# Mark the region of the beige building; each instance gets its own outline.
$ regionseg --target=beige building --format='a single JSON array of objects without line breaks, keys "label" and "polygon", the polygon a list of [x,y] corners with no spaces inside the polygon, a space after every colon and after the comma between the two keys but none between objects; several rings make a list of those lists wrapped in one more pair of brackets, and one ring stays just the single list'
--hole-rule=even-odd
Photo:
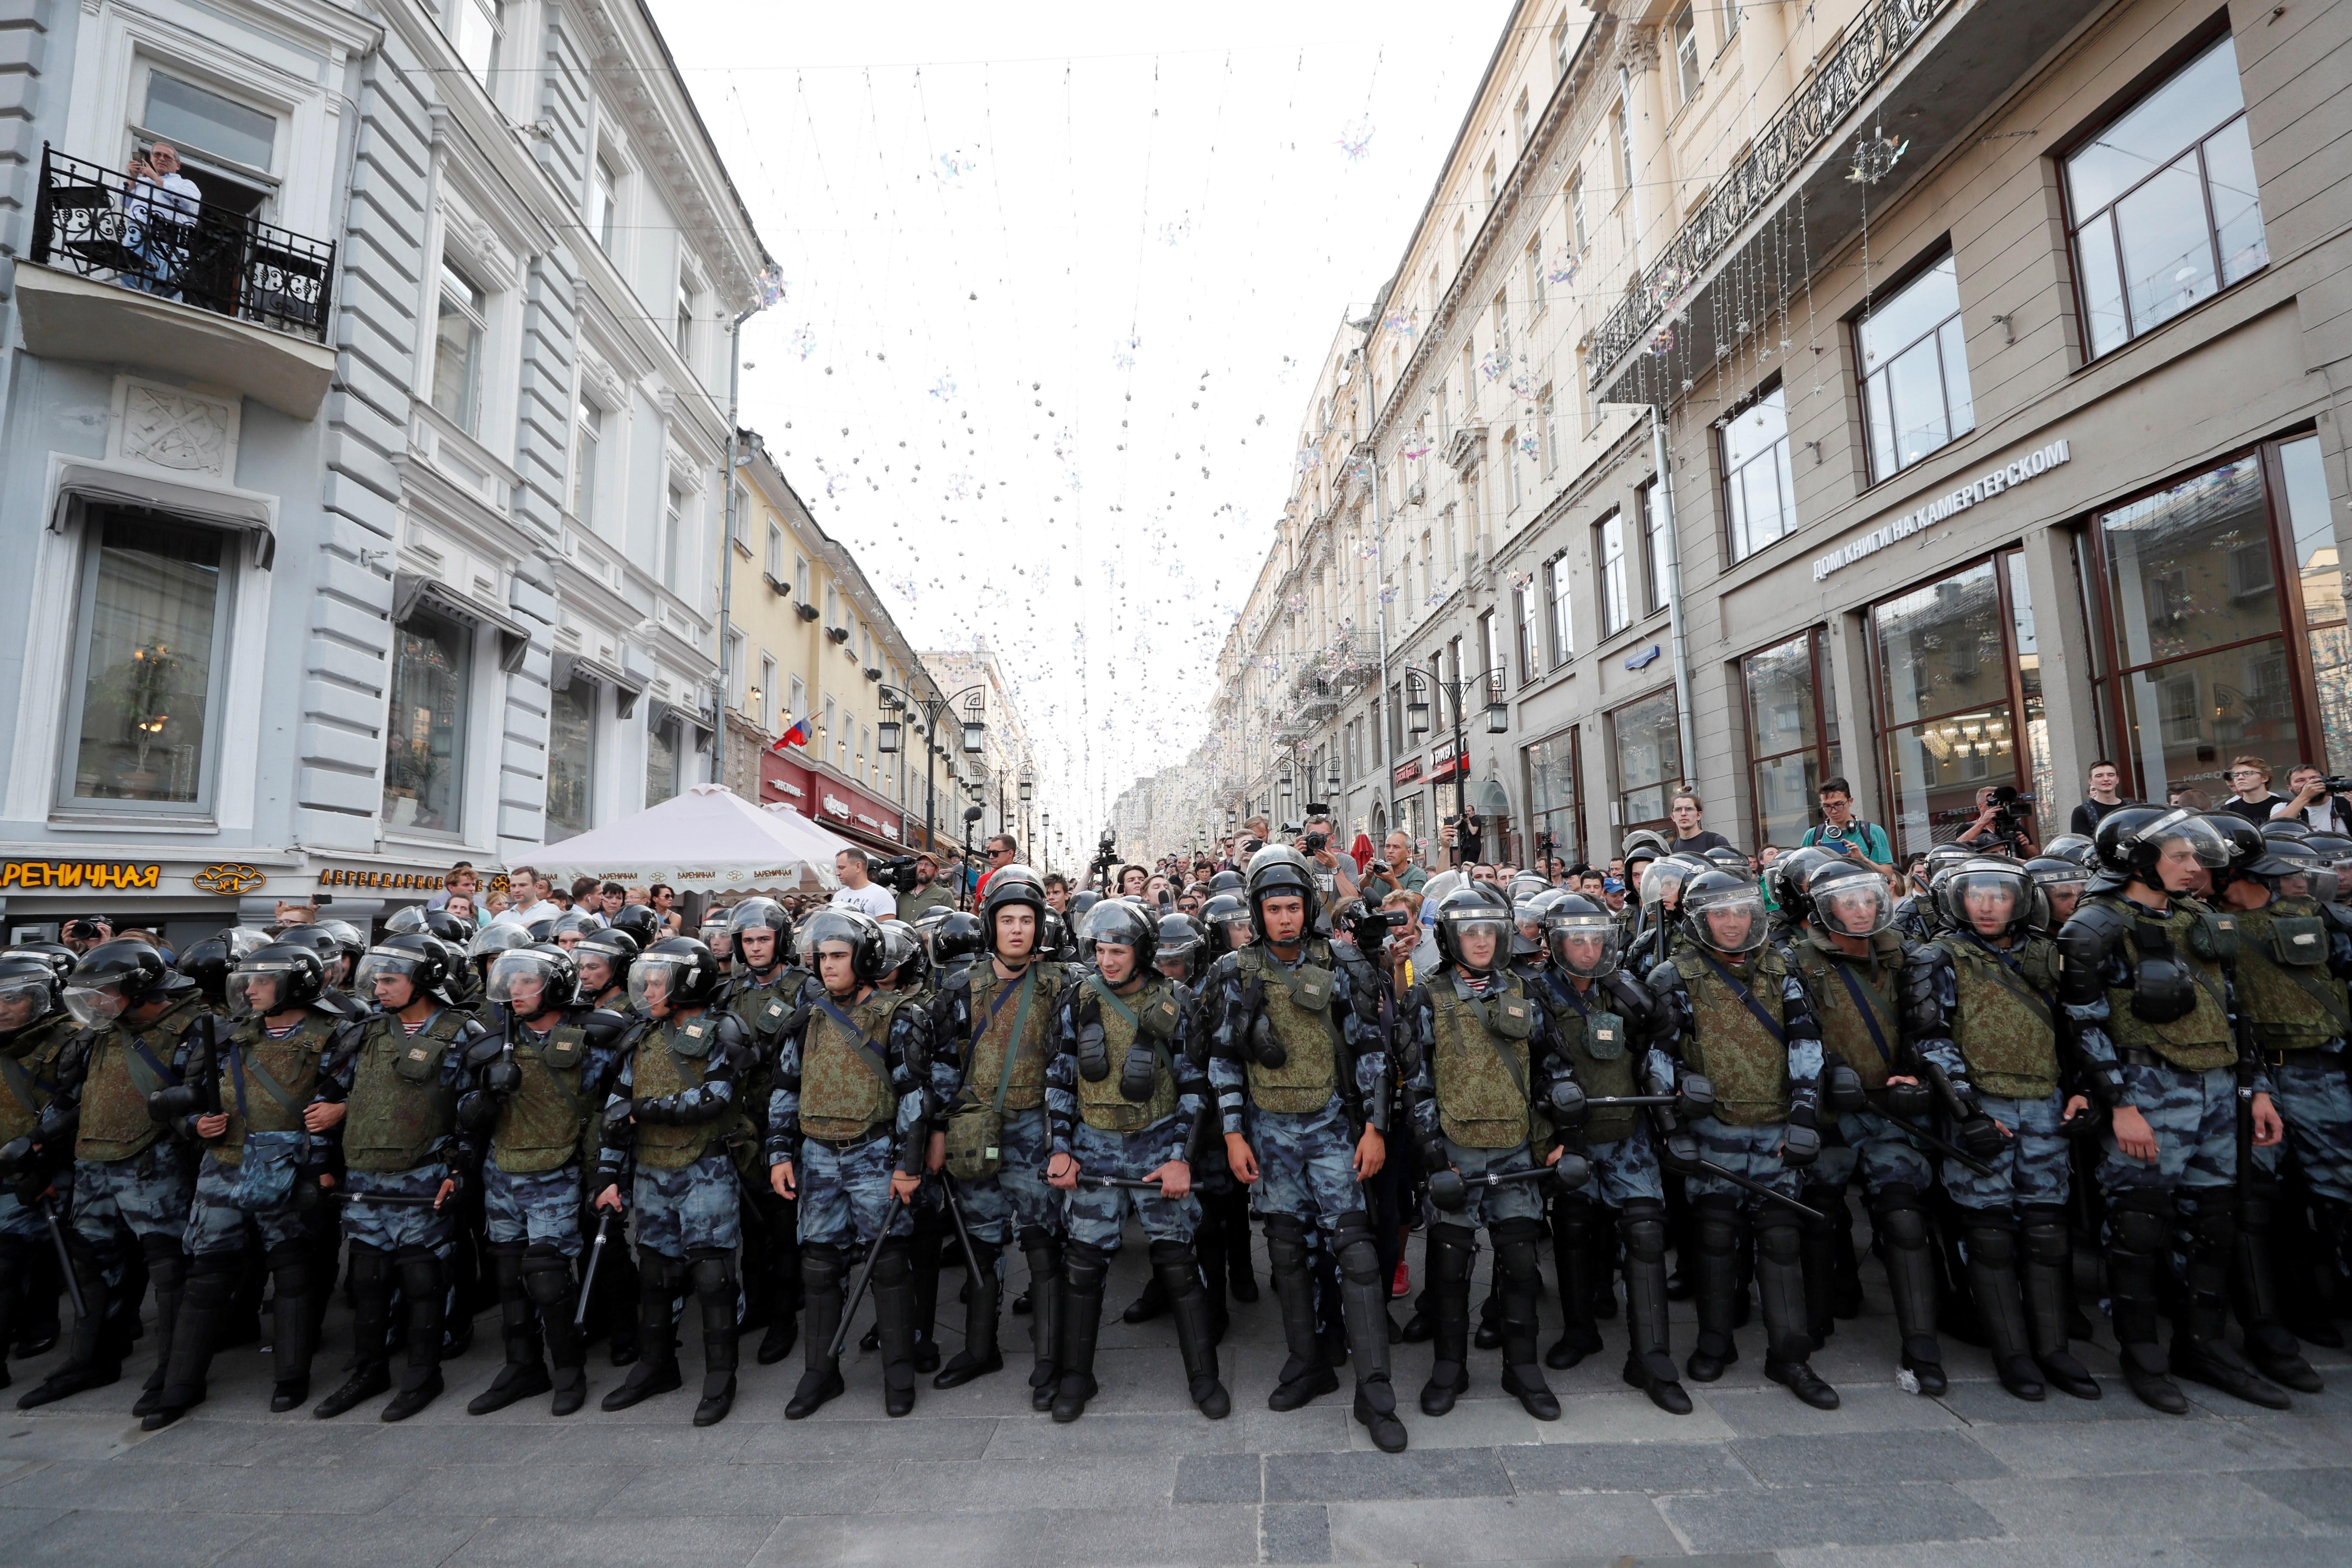
[{"label": "beige building", "polygon": [[[940,721],[945,744],[961,748],[975,739],[982,742],[979,753],[962,756],[964,787],[955,795],[952,805],[943,779],[937,821],[942,845],[960,846],[966,826],[975,847],[994,833],[1013,833],[1028,863],[1044,871],[1047,858],[1036,847],[1049,818],[1037,764],[1014,692],[996,656],[984,639],[976,639],[972,648],[927,651],[919,655],[941,698],[951,706]],[[983,814],[967,826],[962,812],[976,804]],[[975,721],[982,726],[975,735],[967,727]]]}]

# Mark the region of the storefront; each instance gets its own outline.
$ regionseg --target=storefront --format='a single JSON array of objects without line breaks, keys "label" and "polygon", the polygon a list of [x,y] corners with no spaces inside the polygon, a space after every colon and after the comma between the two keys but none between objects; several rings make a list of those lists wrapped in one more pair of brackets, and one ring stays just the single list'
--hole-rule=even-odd
[{"label": "storefront", "polygon": [[1538,860],[1556,856],[1571,867],[1584,858],[1586,842],[1579,727],[1572,725],[1522,749],[1523,791],[1528,805],[1533,849]]},{"label": "storefront", "polygon": [[[117,927],[135,926],[155,931],[175,950],[230,924],[268,925],[281,903],[312,905],[365,928],[390,908],[424,901],[443,889],[447,868],[372,858],[327,858],[281,854],[230,858],[168,853],[127,858],[63,858],[11,853],[0,856],[0,930],[9,941],[54,940],[66,921],[100,916]],[[484,874],[485,887],[503,886],[503,877]]]},{"label": "storefront", "polygon": [[1833,681],[1823,627],[1817,626],[1738,660],[1748,748],[1751,844],[1795,847],[1814,820],[1821,783],[1843,773]]},{"label": "storefront", "polygon": [[908,832],[899,808],[821,768],[769,752],[761,757],[761,805],[784,805],[878,856],[897,857],[920,847],[921,830],[919,823]]}]

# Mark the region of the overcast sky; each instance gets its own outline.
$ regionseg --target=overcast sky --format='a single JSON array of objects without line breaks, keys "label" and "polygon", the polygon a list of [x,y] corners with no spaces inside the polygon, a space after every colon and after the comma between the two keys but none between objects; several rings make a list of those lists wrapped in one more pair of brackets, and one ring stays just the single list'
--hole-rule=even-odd
[{"label": "overcast sky", "polygon": [[1040,759],[1039,794],[1074,849],[1136,775],[1181,762],[1197,742],[1221,643],[1253,580],[1290,486],[1304,398],[1342,316],[1369,303],[1396,263],[1509,12],[1508,4],[1209,4],[1182,8],[1024,5],[796,6],[653,0],[653,8],[789,290],[784,301],[745,327],[742,409],[826,530],[849,545],[918,647],[965,646],[985,635],[1013,683]]}]

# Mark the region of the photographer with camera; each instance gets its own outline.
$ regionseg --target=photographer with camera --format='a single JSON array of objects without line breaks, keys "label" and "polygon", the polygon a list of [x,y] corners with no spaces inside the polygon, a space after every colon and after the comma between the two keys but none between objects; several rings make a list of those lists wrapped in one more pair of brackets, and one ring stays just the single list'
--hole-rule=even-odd
[{"label": "photographer with camera", "polygon": [[1327,808],[1310,805],[1307,816],[1295,842],[1316,868],[1315,873],[1325,895],[1328,907],[1334,908],[1360,896],[1356,867],[1352,858],[1339,852],[1333,846],[1332,824]]},{"label": "photographer with camera", "polygon": [[2289,773],[2290,796],[2275,801],[2269,820],[2301,820],[2312,832],[2352,837],[2352,802],[2347,799],[2347,792],[2352,792],[2352,778],[2328,776],[2316,765],[2306,763],[2296,765]]},{"label": "photographer with camera", "polygon": [[830,900],[832,906],[855,910],[877,921],[898,917],[898,900],[894,893],[870,879],[870,858],[865,849],[852,845],[836,854],[836,870],[842,884]]},{"label": "photographer with camera", "polygon": [[1873,868],[1894,884],[1899,880],[1885,829],[1854,816],[1851,786],[1843,775],[1825,780],[1816,792],[1822,814],[1822,824],[1808,829],[1800,840],[1800,848],[1818,846]]},{"label": "photographer with camera", "polygon": [[2021,859],[2039,854],[2038,845],[2026,829],[2033,815],[2034,796],[2019,792],[2014,785],[2004,784],[1979,789],[1977,798],[1979,816],[1956,837],[1956,843],[1981,852],[2000,854]]},{"label": "photographer with camera", "polygon": [[925,852],[913,858],[914,886],[901,893],[898,900],[899,917],[911,922],[928,910],[937,908],[953,910],[957,904],[952,893],[941,884],[938,859]]}]

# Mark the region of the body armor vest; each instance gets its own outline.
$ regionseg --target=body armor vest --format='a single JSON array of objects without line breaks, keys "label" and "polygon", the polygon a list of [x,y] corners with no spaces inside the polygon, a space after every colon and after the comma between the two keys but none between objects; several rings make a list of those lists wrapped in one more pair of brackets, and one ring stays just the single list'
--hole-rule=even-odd
[{"label": "body armor vest", "polygon": [[752,1058],[745,1071],[742,1100],[744,1127],[755,1114],[762,1125],[773,1083],[777,1036],[795,1009],[803,988],[811,978],[809,972],[793,964],[778,968],[768,982],[761,984],[746,973],[730,993],[726,1009],[740,1020],[753,1042]]},{"label": "body armor vest", "polygon": [[57,1014],[37,1020],[0,1046],[0,1054],[8,1063],[0,1087],[0,1145],[32,1133],[56,1092],[59,1059],[67,1044],[74,1038],[79,1027],[69,1015]]},{"label": "body armor vest", "polygon": [[1514,1149],[1549,1137],[1550,1128],[1533,1118],[1528,1088],[1535,1005],[1516,975],[1503,975],[1503,984],[1486,998],[1465,996],[1461,978],[1447,972],[1437,976],[1428,987],[1433,1013],[1433,1046],[1431,1068],[1436,1089],[1442,1131],[1453,1143],[1471,1149]]},{"label": "body armor vest", "polygon": [[584,1067],[588,1050],[584,1027],[566,1021],[551,1029],[543,1040],[533,1042],[519,1025],[510,1026],[509,1037],[513,1059],[520,1073],[520,1084],[499,1108],[489,1152],[502,1172],[513,1174],[537,1173],[557,1169],[577,1156],[591,1109],[583,1100]]},{"label": "body armor vest", "polygon": [[2352,1031],[2352,996],[2329,966],[2330,934],[2314,900],[2275,900],[2259,910],[2234,913],[2241,942],[2235,973],[2237,999],[2257,1038],[2267,1047],[2279,1050],[2316,1048]]},{"label": "body armor vest", "polygon": [[192,994],[173,1005],[153,1023],[135,1029],[121,1020],[93,1035],[82,1088],[75,1154],[78,1159],[113,1161],[135,1157],[164,1135],[166,1129],[148,1116],[146,1096],[167,1084],[130,1046],[135,1038],[161,1066],[170,1068],[183,1036],[203,1011],[200,997]]},{"label": "body armor vest", "polygon": [[[1686,948],[1673,960],[1689,997],[1691,1033],[1685,1046],[1686,1068],[1709,1079],[1717,1099],[1716,1119],[1727,1125],[1757,1125],[1785,1121],[1790,1108],[1787,1045],[1720,979],[1706,955]],[[1743,975],[1738,966],[1724,965],[1751,994],[1766,1014],[1784,1023],[1781,984],[1787,973],[1777,953],[1769,948],[1759,951]]]},{"label": "body armor vest", "polygon": [[[1871,939],[1872,953],[1858,961],[1838,952],[1827,939],[1808,933],[1793,944],[1792,955],[1800,976],[1808,982],[1824,1047],[1855,1070],[1868,1091],[1883,1090],[1895,1068],[1888,1055],[1900,1051],[1899,1002],[1890,993],[1898,984],[1903,959],[1901,937],[1890,930]],[[1866,1022],[1837,969],[1852,979],[1872,1016]]]},{"label": "body armor vest", "polygon": [[406,1171],[425,1164],[454,1130],[456,1092],[443,1085],[446,1057],[468,1021],[454,1009],[442,1008],[412,1036],[395,1016],[385,1015],[371,1019],[364,1028],[353,1072],[342,1141],[346,1163],[351,1169],[367,1172]]},{"label": "body armor vest", "polygon": [[[704,1081],[705,1063],[715,1044],[719,1017],[706,1014],[683,1021],[674,1017],[656,1022],[641,1036],[632,1059],[633,1098],[664,1099],[699,1086]],[[635,1147],[637,1163],[656,1169],[680,1169],[701,1158],[726,1131],[730,1119],[721,1118],[689,1123],[636,1124]]]},{"label": "body armor vest", "polygon": [[[864,1047],[821,1008],[813,1013],[803,1045],[800,1125],[805,1134],[835,1143],[857,1139],[895,1123],[898,1096]],[[877,991],[861,1003],[841,1010],[878,1050],[886,1046],[891,1021],[907,998],[900,993]]]},{"label": "body armor vest", "polygon": [[[1553,1024],[1570,1058],[1577,1081],[1590,1097],[1614,1098],[1639,1094],[1637,1065],[1624,1018],[1613,1010],[1614,998],[1598,983],[1580,994],[1564,974],[1554,990],[1561,1004],[1553,1012]],[[1638,1121],[1638,1108],[1627,1106],[1591,1110],[1582,1130],[1587,1146],[1616,1142],[1632,1134]]]},{"label": "body armor vest", "polygon": [[1287,1114],[1312,1114],[1323,1110],[1339,1087],[1338,1049],[1339,1025],[1331,1009],[1335,985],[1333,971],[1317,967],[1305,949],[1297,970],[1286,970],[1277,963],[1268,963],[1259,948],[1238,949],[1234,956],[1242,974],[1263,983],[1265,1015],[1271,1031],[1286,1054],[1283,1068],[1271,1069],[1250,1058],[1246,1069],[1251,1101],[1263,1110]]},{"label": "body armor vest", "polygon": [[[237,1102],[236,1074],[226,1059],[219,1068],[219,1102],[229,1121],[222,1140],[209,1150],[213,1158],[232,1166],[240,1163],[246,1133],[257,1131],[302,1131],[302,1114],[316,1091],[321,1058],[341,1021],[338,1016],[313,1010],[282,1038],[272,1038],[257,1018],[246,1018],[231,1037],[229,1051],[243,1053],[244,1104],[241,1113]],[[290,1108],[260,1084],[256,1063],[292,1100]]]},{"label": "body armor vest", "polygon": [[1017,1046],[1011,1037],[1025,1004],[1018,995],[1006,999],[1001,1009],[994,1006],[1003,989],[1023,984],[1021,977],[1007,981],[998,976],[991,964],[974,963],[968,993],[970,1019],[986,1021],[982,1034],[971,1048],[970,1067],[965,1076],[965,1094],[992,1105],[1010,1056],[1012,1078],[1004,1087],[1003,1109],[1008,1111],[1037,1110],[1044,1105],[1046,1044],[1058,988],[1051,984],[1042,963],[1033,963],[1025,973],[1034,992],[1026,1004],[1029,1016]]},{"label": "body armor vest", "polygon": [[[2201,927],[2211,918],[2185,900],[2175,900],[2162,921],[2126,900],[2116,900],[2137,921],[2163,925],[2173,951],[2172,956],[2190,974],[2194,1005],[2181,1016],[2161,1024],[2143,1019],[2134,1008],[2132,986],[2110,987],[2108,1031],[2116,1045],[2147,1051],[2184,1070],[2205,1071],[2234,1064],[2238,1056],[2230,1020],[2223,1007],[2224,982],[2219,962],[2200,955],[2200,946],[2210,944]],[[2127,935],[2126,942],[2137,954],[2137,936]]]},{"label": "body armor vest", "polygon": [[[1077,1087],[1081,1115],[1087,1125],[1102,1131],[1120,1133],[1138,1131],[1176,1115],[1179,1097],[1166,1042],[1174,1035],[1180,1007],[1173,986],[1156,975],[1132,995],[1116,999],[1132,1016],[1132,1022],[1097,994],[1107,1054],[1113,1070],[1098,1082],[1078,1076]],[[1119,1067],[1139,1033],[1150,1042],[1156,1058],[1152,1093],[1145,1102],[1131,1101],[1121,1092]]]},{"label": "body armor vest", "polygon": [[1950,1023],[1952,1038],[1967,1064],[1972,1085],[1985,1094],[2021,1100],[2044,1100],[2058,1088],[2059,1065],[2053,995],[2057,972],[2056,950],[2048,938],[2034,936],[2009,952],[2015,970],[1965,935],[1946,933],[1933,942],[1952,959],[1958,1004]]}]

